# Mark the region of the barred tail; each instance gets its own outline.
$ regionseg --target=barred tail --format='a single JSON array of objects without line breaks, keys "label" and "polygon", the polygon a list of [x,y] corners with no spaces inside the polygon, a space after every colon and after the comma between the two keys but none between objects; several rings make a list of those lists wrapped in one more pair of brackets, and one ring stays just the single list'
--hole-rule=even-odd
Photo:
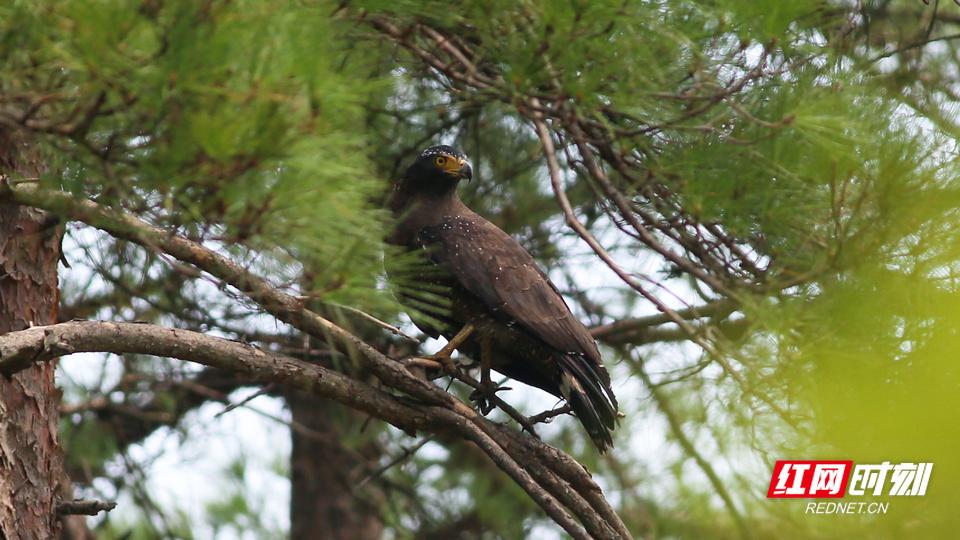
[{"label": "barred tail", "polygon": [[588,360],[578,355],[567,354],[558,358],[561,369],[560,391],[590,436],[597,449],[602,453],[613,445],[612,432],[616,425],[618,413],[618,405],[609,383],[609,378],[603,368],[595,366]]}]

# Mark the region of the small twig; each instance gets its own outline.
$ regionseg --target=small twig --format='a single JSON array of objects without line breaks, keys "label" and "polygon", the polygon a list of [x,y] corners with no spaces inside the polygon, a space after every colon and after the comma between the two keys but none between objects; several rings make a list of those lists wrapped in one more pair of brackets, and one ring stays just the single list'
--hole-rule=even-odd
[{"label": "small twig", "polygon": [[409,342],[416,344],[420,344],[420,340],[405,333],[397,327],[379,319],[363,311],[353,307],[340,304],[330,304],[336,307],[340,308],[355,314],[366,320],[375,324],[387,330],[393,334]]},{"label": "small twig", "polygon": [[945,35],[934,38],[924,40],[906,45],[880,54],[872,58],[867,62],[871,64],[883,59],[911,50],[924,47],[933,43],[954,40],[960,38],[960,33],[955,33],[953,34]]},{"label": "small twig", "polygon": [[573,410],[568,403],[560,407],[546,411],[530,417],[527,419],[531,424],[544,423],[549,423],[554,417],[569,413]]},{"label": "small twig", "polygon": [[85,515],[94,516],[102,512],[107,512],[113,510],[118,504],[114,501],[87,500],[79,499],[71,501],[59,501],[56,505],[56,511],[58,515]]},{"label": "small twig", "polygon": [[359,489],[371,481],[377,479],[390,469],[402,463],[411,457],[421,448],[429,442],[433,440],[433,436],[429,436],[423,438],[412,446],[404,448],[403,451],[388,462],[370,473],[358,483],[355,489]]},{"label": "small twig", "polygon": [[[636,362],[637,372],[660,411],[664,416],[674,436],[681,447],[695,462],[707,477],[710,483],[721,499],[735,524],[739,530],[742,538],[747,539],[751,538],[751,531],[727,489],[711,464],[697,449],[693,441],[684,433],[682,425],[683,420],[673,409],[669,401],[660,388],[653,384],[642,362]],[[632,358],[631,354],[624,352],[625,358]]]},{"label": "small twig", "polygon": [[213,418],[218,418],[227,413],[237,408],[247,404],[256,398],[268,393],[274,389],[276,385],[274,382],[266,385],[258,391],[238,402],[234,403],[230,403],[221,411],[216,414]]}]

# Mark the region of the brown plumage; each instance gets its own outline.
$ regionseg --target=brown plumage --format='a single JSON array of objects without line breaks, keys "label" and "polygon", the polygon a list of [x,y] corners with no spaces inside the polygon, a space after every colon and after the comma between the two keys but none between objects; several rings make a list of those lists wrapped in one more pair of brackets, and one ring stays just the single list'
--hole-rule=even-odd
[{"label": "brown plumage", "polygon": [[[616,425],[617,403],[595,342],[583,324],[573,316],[559,292],[530,255],[516,240],[465,206],[456,194],[457,181],[472,174],[464,155],[451,147],[441,146],[426,149],[405,174],[392,197],[390,207],[399,221],[390,242],[424,254],[428,264],[401,287],[400,298],[426,317],[414,317],[414,323],[429,336],[451,338],[469,323],[476,329],[458,349],[507,376],[539,388],[567,401],[601,452],[612,444],[611,432]],[[438,301],[438,291],[447,302]]]}]

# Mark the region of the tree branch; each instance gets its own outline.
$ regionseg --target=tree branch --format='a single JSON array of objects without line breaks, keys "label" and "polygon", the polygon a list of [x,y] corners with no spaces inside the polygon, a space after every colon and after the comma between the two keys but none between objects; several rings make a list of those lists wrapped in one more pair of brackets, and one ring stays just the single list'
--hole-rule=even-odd
[{"label": "tree branch", "polygon": [[[222,339],[191,331],[172,329],[149,324],[78,321],[28,329],[0,336],[0,373],[8,377],[35,363],[74,353],[87,352],[135,353],[174,358],[200,363],[212,367],[243,372],[260,381],[280,383],[340,402],[388,422],[406,431],[453,432],[470,439],[479,446],[544,508],[547,513],[575,538],[589,538],[588,533],[567,514],[558,501],[546,491],[518,464],[498,446],[493,437],[479,430],[471,430],[462,417],[447,409],[426,405],[416,406],[403,403],[394,396],[334,371],[292,358],[260,350],[250,345]],[[604,528],[597,522],[597,532]],[[604,533],[602,537],[614,537]]]},{"label": "tree branch", "polygon": [[[148,324],[96,322],[69,322],[43,327],[37,327],[0,336],[0,373],[8,376],[34,363],[77,352],[139,353],[183,359],[222,369],[242,372],[259,381],[281,383],[335,400],[388,422],[408,432],[425,430],[435,433],[455,433],[476,443],[536,501],[556,521],[575,538],[588,538],[589,534],[569,515],[552,493],[558,491],[565,505],[579,503],[573,509],[595,537],[620,538],[605,521],[586,498],[575,498],[561,475],[545,471],[534,471],[537,465],[523,466],[514,458],[526,443],[517,437],[530,438],[488,422],[471,409],[467,409],[472,419],[443,407],[407,404],[387,393],[334,371],[292,358],[260,350],[252,346],[190,331],[171,329]],[[478,420],[489,425],[486,432],[476,425]],[[520,444],[518,448],[502,444],[504,440]],[[553,462],[563,462],[554,456]]]},{"label": "tree branch", "polygon": [[85,500],[74,500],[72,501],[61,501],[57,503],[56,510],[59,515],[85,515],[94,516],[102,512],[107,512],[113,510],[118,504],[113,501]]},{"label": "tree branch", "polygon": [[216,368],[248,374],[254,380],[266,383],[275,382],[286,384],[356,406],[407,430],[422,429],[427,419],[413,415],[414,411],[392,396],[337,372],[293,358],[263,351],[253,346],[191,331],[174,329],[149,324],[88,321],[74,321],[13,332],[0,336],[0,374],[9,377],[36,362],[42,362],[66,355],[85,352],[135,353],[186,360]]},{"label": "tree branch", "polygon": [[[618,320],[612,323],[598,326],[591,328],[591,333],[595,339],[615,343],[621,342],[633,335],[648,332],[654,327],[673,322],[672,318],[663,313],[635,318]],[[685,320],[704,318],[722,318],[733,312],[736,308],[736,303],[728,299],[722,299],[701,306],[697,306],[675,311],[676,315]]]},{"label": "tree branch", "polygon": [[[38,189],[34,185],[12,186],[0,183],[0,199],[46,209],[63,217],[87,223],[114,236],[166,254],[206,272],[242,292],[276,318],[319,340],[333,339],[361,353],[359,358],[385,385],[401,391],[424,403],[416,406],[404,404],[391,395],[338,373],[278,355],[266,353],[248,345],[221,340],[238,356],[229,360],[217,354],[210,336],[158,327],[168,351],[157,351],[158,342],[134,338],[135,328],[126,327],[128,345],[150,349],[128,350],[100,349],[107,352],[137,352],[184,359],[248,373],[262,381],[286,383],[330,398],[384,420],[411,433],[420,430],[452,432],[477,444],[507,474],[556,522],[575,538],[631,538],[630,533],[585,469],[570,456],[534,438],[493,423],[454,396],[408,371],[401,363],[391,359],[340,326],[305,308],[301,300],[280,290],[232,260],[204,246],[161,229],[131,216],[61,192]],[[50,339],[50,352],[45,345],[32,349],[38,357],[12,353],[4,369],[9,371],[55,352],[66,354],[80,350],[58,347],[65,340]],[[173,341],[184,334],[199,346],[191,349]],[[101,327],[92,333],[105,332]]]}]

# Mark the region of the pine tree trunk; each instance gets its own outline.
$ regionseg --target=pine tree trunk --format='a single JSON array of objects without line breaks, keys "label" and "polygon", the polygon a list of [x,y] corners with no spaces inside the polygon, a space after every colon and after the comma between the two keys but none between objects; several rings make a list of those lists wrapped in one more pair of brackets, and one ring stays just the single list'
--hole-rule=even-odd
[{"label": "pine tree trunk", "polygon": [[[58,439],[59,405],[60,395],[54,384],[55,362],[42,362],[9,378],[0,376],[0,537],[7,540],[56,539],[61,529],[55,506],[66,487],[62,452]],[[57,266],[60,254],[60,234],[43,212],[0,202],[0,334],[55,322],[59,300]],[[0,131],[0,174],[16,177],[35,177],[40,169],[25,145],[16,141],[10,133]]]},{"label": "pine tree trunk", "polygon": [[342,426],[350,426],[352,430],[358,429],[365,419],[359,414],[329,401],[314,396],[291,392],[287,399],[294,423],[302,432],[292,429],[291,483],[291,538],[299,540],[373,540],[381,537],[383,531],[379,495],[373,482],[361,490],[356,490],[357,484],[367,470],[362,466],[369,458],[343,444],[344,430]]}]

